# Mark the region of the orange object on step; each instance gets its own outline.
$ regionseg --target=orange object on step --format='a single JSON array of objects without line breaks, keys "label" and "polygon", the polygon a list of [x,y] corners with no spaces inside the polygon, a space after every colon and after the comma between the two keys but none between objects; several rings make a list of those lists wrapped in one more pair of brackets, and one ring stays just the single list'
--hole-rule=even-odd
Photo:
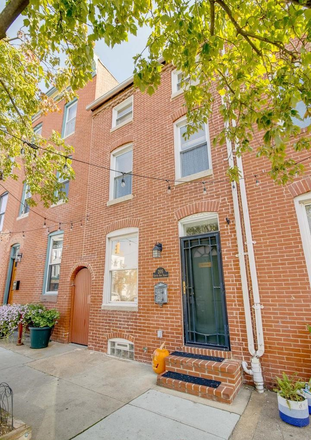
[{"label": "orange object on step", "polygon": [[163,343],[160,348],[156,349],[153,354],[152,359],[152,366],[155,373],[160,374],[164,372],[165,370],[165,358],[169,355],[169,351],[168,350],[164,348],[165,343]]}]

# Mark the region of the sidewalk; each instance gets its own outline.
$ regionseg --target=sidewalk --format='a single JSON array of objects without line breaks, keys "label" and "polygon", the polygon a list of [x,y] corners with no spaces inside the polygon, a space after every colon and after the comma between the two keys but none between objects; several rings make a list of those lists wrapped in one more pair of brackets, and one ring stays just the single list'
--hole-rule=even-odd
[{"label": "sidewalk", "polygon": [[161,388],[156,386],[156,377],[150,366],[142,363],[118,360],[101,353],[89,351],[85,348],[73,344],[65,345],[52,342],[47,349],[31,350],[27,345],[18,347],[14,344],[0,341],[0,382],[7,381],[14,391],[14,416],[33,427],[33,440],[69,440],[73,438],[81,440],[226,440],[288,440],[292,439],[311,440],[311,428],[295,428],[285,424],[278,417],[275,394],[270,392],[260,395],[244,386],[231,406]]}]

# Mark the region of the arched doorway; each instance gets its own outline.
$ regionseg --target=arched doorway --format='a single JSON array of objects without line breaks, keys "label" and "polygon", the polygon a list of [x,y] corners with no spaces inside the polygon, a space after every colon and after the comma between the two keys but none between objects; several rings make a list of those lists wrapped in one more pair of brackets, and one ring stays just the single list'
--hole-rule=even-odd
[{"label": "arched doorway", "polygon": [[19,250],[20,246],[19,244],[14,244],[11,248],[9,263],[5,288],[3,303],[6,304],[12,304],[13,302],[13,284],[15,279],[15,275],[17,263],[15,260],[17,254]]},{"label": "arched doorway", "polygon": [[91,274],[87,268],[82,268],[76,275],[74,281],[72,304],[71,334],[71,342],[83,345],[88,345],[89,316],[90,305],[91,285]]}]

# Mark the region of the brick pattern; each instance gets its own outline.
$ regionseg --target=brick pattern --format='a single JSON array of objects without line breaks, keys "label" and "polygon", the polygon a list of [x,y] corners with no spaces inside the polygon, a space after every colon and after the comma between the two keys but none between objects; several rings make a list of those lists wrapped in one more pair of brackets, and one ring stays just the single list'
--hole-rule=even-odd
[{"label": "brick pattern", "polygon": [[288,186],[288,190],[289,190],[293,197],[296,197],[303,194],[311,191],[311,177],[309,176],[299,181],[295,182]]}]

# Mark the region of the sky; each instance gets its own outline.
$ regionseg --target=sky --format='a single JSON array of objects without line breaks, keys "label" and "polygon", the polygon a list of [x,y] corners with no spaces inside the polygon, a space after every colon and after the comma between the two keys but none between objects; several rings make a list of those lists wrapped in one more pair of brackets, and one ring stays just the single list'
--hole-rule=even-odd
[{"label": "sky", "polygon": [[[130,36],[128,41],[114,47],[115,48],[110,48],[105,44],[103,40],[97,42],[95,46],[95,52],[105,66],[119,82],[121,82],[133,75],[134,62],[133,61],[133,57],[144,49],[150,30],[147,28],[143,28],[138,31],[137,36]],[[11,38],[16,36],[17,32],[21,27],[23,23],[23,19],[20,15],[15,21],[9,29],[8,34]],[[5,0],[0,0],[0,11],[5,7]]]}]

